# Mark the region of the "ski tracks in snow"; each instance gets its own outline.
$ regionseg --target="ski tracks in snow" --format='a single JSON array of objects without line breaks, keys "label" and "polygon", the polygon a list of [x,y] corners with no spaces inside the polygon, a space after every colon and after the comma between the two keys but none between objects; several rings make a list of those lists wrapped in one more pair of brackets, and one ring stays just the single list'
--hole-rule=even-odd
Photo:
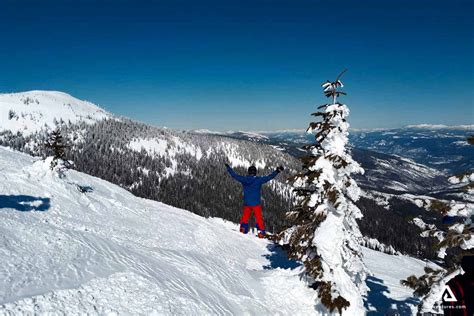
[{"label": "ski tracks in snow", "polygon": [[[218,219],[206,219],[185,211],[156,202],[135,197],[128,192],[103,180],[73,171],[69,172],[68,179],[59,179],[50,173],[49,168],[40,162],[32,163],[32,158],[0,147],[0,166],[7,182],[0,183],[0,197],[22,203],[21,199],[49,199],[48,209],[41,211],[22,211],[14,205],[0,208],[0,315],[35,314],[155,314],[159,315],[246,314],[280,315],[297,314],[314,314],[314,292],[299,279],[300,268],[283,260],[268,240],[263,240],[235,231],[237,225]],[[93,192],[84,194],[78,191],[75,184],[92,186]]]}]

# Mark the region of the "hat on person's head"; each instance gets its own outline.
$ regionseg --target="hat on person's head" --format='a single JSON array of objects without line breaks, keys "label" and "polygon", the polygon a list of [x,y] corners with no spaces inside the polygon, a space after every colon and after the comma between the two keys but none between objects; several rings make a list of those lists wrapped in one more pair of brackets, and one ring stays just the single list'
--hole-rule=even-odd
[{"label": "hat on person's head", "polygon": [[252,167],[251,165],[248,169],[248,175],[253,176],[255,176],[257,173],[257,169],[256,167],[252,165]]}]

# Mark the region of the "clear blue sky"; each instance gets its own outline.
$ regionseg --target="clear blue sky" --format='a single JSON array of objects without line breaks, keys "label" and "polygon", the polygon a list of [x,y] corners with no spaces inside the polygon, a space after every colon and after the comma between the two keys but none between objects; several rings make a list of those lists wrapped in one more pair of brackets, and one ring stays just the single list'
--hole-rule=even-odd
[{"label": "clear blue sky", "polygon": [[157,125],[183,129],[207,128],[218,130],[270,130],[306,127],[315,106],[326,102],[319,87],[322,81],[333,78],[344,68],[350,69],[344,78],[348,95],[344,100],[352,110],[350,122],[356,128],[395,127],[416,123],[463,124],[474,123],[474,81],[473,77],[474,5],[472,0],[332,1],[305,0],[271,1],[181,1],[0,1],[0,92],[13,92],[38,89],[65,91],[79,98],[94,102],[112,112]]}]

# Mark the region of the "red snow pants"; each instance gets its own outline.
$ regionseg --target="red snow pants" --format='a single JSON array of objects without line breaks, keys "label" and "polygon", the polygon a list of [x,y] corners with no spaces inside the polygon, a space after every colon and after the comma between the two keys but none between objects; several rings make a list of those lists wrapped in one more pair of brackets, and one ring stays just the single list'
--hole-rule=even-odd
[{"label": "red snow pants", "polygon": [[241,226],[243,224],[248,225],[248,223],[253,211],[255,214],[257,228],[260,232],[265,230],[265,226],[263,220],[262,213],[262,209],[261,205],[257,205],[255,206],[244,206],[243,210],[243,214],[240,222]]}]

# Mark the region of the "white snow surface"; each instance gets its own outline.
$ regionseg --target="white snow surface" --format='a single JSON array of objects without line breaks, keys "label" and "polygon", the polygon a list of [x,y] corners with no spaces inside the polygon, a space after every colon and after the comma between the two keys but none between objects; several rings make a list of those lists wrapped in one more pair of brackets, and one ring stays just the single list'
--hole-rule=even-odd
[{"label": "white snow surface", "polygon": [[[60,311],[67,314],[102,314],[106,313],[188,315],[217,314],[262,314],[269,315],[314,314],[315,291],[308,288],[298,276],[302,268],[282,269],[289,262],[276,250],[272,250],[268,241],[239,233],[235,224],[218,219],[205,219],[189,212],[157,202],[139,198],[113,184],[75,171],[69,171],[65,179],[58,179],[43,161],[34,162],[32,157],[0,147],[0,219],[0,314],[48,313]],[[82,194],[76,188],[76,184],[91,186],[94,192]]]},{"label": "white snow surface", "polygon": [[[301,277],[302,267],[286,258],[283,252],[269,241],[239,233],[235,224],[214,218],[206,219],[186,211],[157,202],[136,197],[124,189],[100,179],[72,170],[68,171],[65,178],[59,179],[42,160],[0,146],[0,315],[35,314],[95,314],[222,315],[324,315],[324,308],[315,303],[317,293],[307,287]],[[410,306],[411,290],[400,286],[398,281],[412,274],[421,275],[424,262],[403,256],[393,256],[363,248],[365,263],[370,273],[383,285],[382,289],[368,283],[370,289],[365,302],[368,309],[384,313],[395,302],[401,311]],[[77,185],[90,186],[93,191],[86,193],[78,192]]]},{"label": "white snow surface", "polygon": [[73,124],[83,120],[88,123],[92,123],[113,116],[93,103],[80,100],[66,93],[55,91],[31,91],[18,93],[0,94],[0,131],[9,130],[14,133],[19,132],[25,135],[33,134],[45,128],[45,123],[50,128],[55,128],[55,120],[59,121],[61,119],[65,122],[71,121]]},{"label": "white snow surface", "polygon": [[405,279],[410,275],[420,276],[424,274],[424,269],[427,265],[432,268],[440,268],[432,263],[427,263],[423,261],[405,256],[399,256],[386,254],[363,247],[364,261],[369,270],[370,275],[367,279],[369,290],[365,300],[365,305],[368,311],[372,311],[374,315],[416,315],[417,305],[419,301],[413,297],[411,289],[401,285],[400,280]]}]

